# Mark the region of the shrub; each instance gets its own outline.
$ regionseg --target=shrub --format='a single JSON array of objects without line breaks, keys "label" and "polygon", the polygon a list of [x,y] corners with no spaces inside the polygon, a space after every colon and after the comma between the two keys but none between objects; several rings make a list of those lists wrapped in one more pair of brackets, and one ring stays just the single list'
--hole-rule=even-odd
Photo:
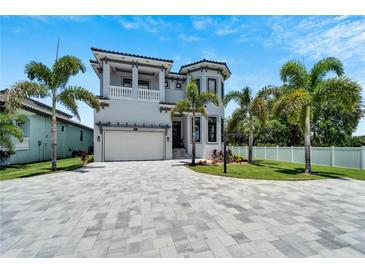
[{"label": "shrub", "polygon": [[84,151],[80,151],[80,155],[81,161],[84,163],[82,164],[86,164],[88,160],[88,156],[86,152]]},{"label": "shrub", "polygon": [[[213,149],[211,157],[213,161],[223,161],[224,159],[224,154],[223,150],[221,150]],[[231,162],[233,160],[233,156],[232,151],[229,147],[227,150],[227,162]]]},{"label": "shrub", "polygon": [[9,158],[12,154],[16,154],[15,153],[14,151],[6,151],[0,150],[0,159]]}]

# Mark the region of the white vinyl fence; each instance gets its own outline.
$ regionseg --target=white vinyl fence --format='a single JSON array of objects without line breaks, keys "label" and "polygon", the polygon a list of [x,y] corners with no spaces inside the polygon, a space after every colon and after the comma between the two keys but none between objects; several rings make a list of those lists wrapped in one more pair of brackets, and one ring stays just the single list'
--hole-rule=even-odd
[{"label": "white vinyl fence", "polygon": [[[311,147],[312,164],[317,165],[361,169],[365,170],[365,146],[360,147]],[[253,159],[263,159],[299,163],[304,163],[304,147],[259,147],[253,146]],[[248,146],[229,146],[234,155],[239,155],[247,159],[248,155]]]}]

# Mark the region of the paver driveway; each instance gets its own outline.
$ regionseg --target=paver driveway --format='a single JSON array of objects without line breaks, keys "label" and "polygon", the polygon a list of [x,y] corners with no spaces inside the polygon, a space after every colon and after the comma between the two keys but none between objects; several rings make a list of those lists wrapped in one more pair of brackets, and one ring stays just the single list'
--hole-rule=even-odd
[{"label": "paver driveway", "polygon": [[276,182],[234,179],[218,177],[196,173],[186,168],[178,161],[150,162],[94,163],[85,168],[74,171],[1,182],[1,256],[8,257],[235,257],[365,257],[365,182],[352,180],[330,180],[299,182]]}]

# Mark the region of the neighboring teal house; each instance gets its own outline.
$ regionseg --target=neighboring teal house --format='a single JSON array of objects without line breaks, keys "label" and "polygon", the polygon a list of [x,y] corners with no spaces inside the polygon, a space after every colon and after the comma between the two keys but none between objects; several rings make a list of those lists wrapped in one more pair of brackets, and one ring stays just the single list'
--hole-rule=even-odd
[{"label": "neighboring teal house", "polygon": [[[51,156],[51,107],[38,101],[31,99],[26,99],[19,113],[24,114],[27,118],[25,123],[20,126],[24,132],[24,142],[20,142],[14,139],[16,153],[7,159],[2,159],[2,164],[6,165],[11,164],[29,163],[34,162],[50,160]],[[93,150],[93,129],[72,120],[72,116],[64,112],[57,110],[57,151],[58,159],[70,157],[77,151],[86,151],[91,154]],[[5,99],[5,91],[0,91],[0,106],[4,105]]]}]

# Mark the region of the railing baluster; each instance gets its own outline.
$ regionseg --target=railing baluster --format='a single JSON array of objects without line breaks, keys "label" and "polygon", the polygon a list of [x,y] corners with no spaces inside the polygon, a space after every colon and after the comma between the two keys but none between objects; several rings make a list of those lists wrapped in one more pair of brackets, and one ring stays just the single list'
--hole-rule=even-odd
[{"label": "railing baluster", "polygon": [[160,91],[158,90],[141,89],[133,90],[134,89],[128,87],[114,86],[109,86],[109,94],[110,98],[117,99],[134,99],[144,101],[159,101],[160,99]]}]

